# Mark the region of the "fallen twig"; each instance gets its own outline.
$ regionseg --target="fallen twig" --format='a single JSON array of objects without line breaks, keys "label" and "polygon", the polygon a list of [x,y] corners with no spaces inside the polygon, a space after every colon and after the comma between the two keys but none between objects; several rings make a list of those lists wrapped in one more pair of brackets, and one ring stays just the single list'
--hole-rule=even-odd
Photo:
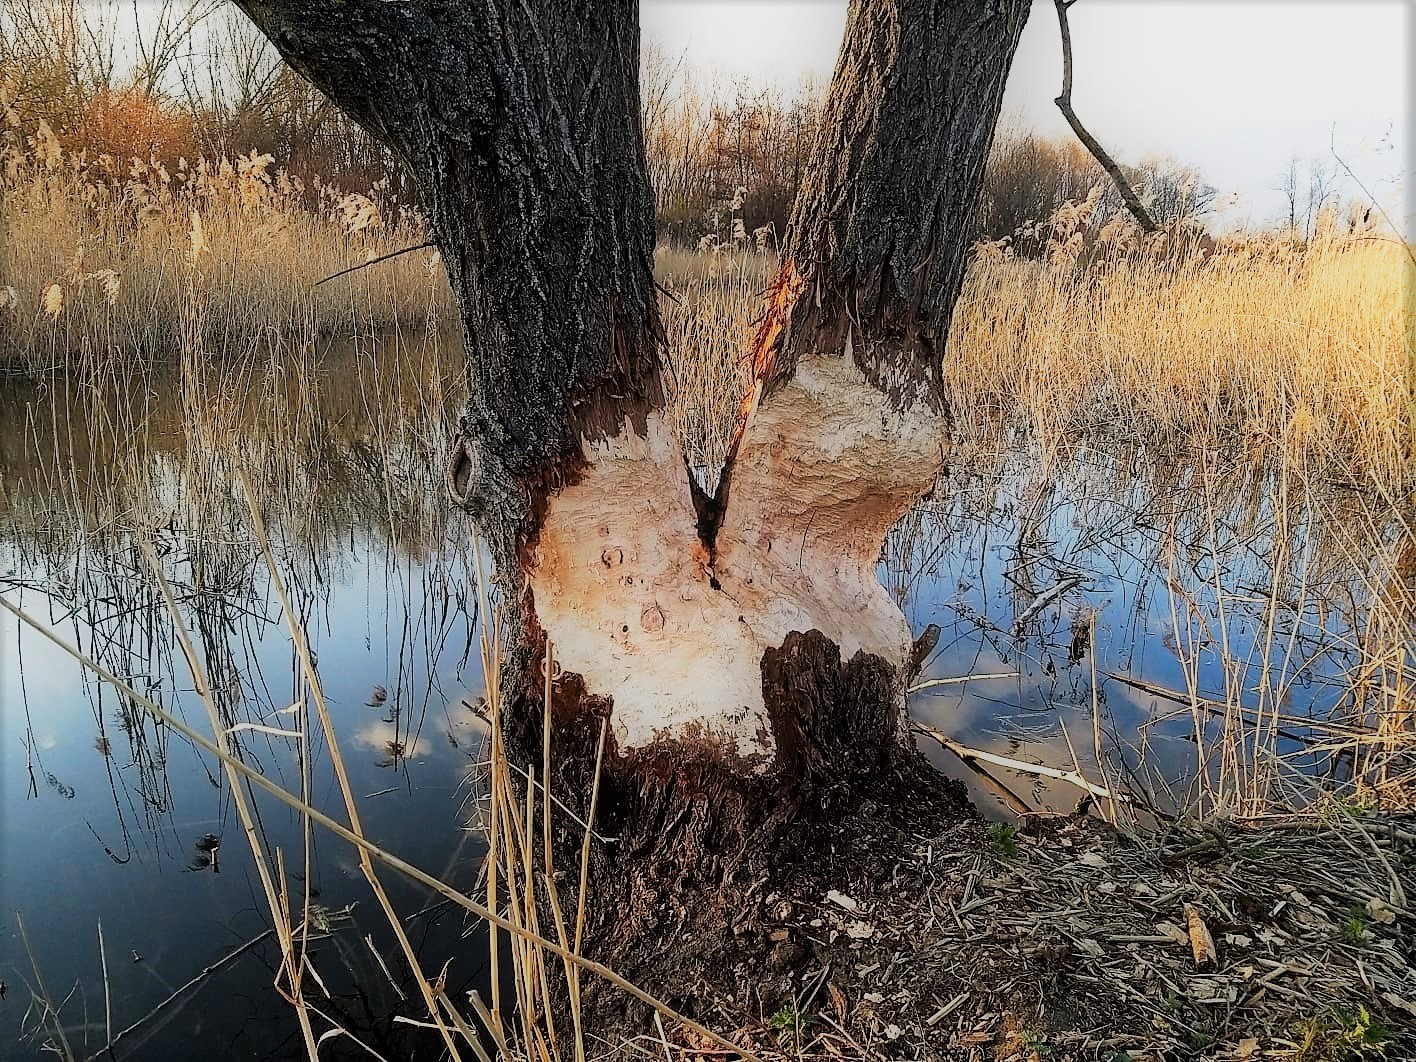
[{"label": "fallen twig", "polygon": [[271,927],[247,941],[220,959],[206,967],[195,976],[174,991],[145,1014],[127,1027],[113,1036],[109,1045],[105,1049],[105,1053],[122,1040],[183,995],[220,970],[274,934],[275,930]]},{"label": "fallen twig", "polygon": [[1068,771],[997,755],[962,745],[933,728],[915,721],[914,729],[936,740],[939,744],[965,761],[979,761],[1022,772],[1066,782],[1105,800],[1128,802],[1127,796],[1114,794],[1107,788],[1088,781],[1077,771]]},{"label": "fallen twig", "polygon": [[1018,672],[1009,672],[1005,673],[977,673],[968,675],[935,679],[918,683],[909,687],[908,692],[912,693],[936,687],[961,684],[976,680],[991,680],[1020,677]]},{"label": "fallen twig", "polygon": [[1028,622],[1049,605],[1067,592],[1088,580],[1081,576],[1071,576],[1063,579],[1053,586],[1039,593],[1032,602],[1015,620],[1012,630],[1013,637],[1021,635]]}]

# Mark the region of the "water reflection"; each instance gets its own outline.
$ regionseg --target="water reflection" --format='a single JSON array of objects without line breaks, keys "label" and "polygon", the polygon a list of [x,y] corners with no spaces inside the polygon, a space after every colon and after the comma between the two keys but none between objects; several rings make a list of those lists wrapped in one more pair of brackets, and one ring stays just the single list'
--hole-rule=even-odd
[{"label": "water reflection", "polygon": [[[433,342],[308,352],[295,361],[181,364],[131,378],[79,376],[2,382],[0,593],[167,710],[192,723],[205,718],[136,534],[150,535],[212,688],[224,728],[237,728],[243,760],[292,791],[301,790],[300,743],[276,732],[293,728],[291,708],[309,695],[245,508],[238,470],[251,478],[294,609],[312,647],[369,837],[466,889],[476,884],[481,850],[458,807],[463,775],[479,754],[483,723],[462,703],[484,685],[475,653],[475,565],[468,530],[442,503],[441,472],[447,415],[459,406],[457,345]],[[53,645],[4,618],[3,746],[0,974],[12,992],[0,1015],[5,1057],[38,1056],[47,1036],[27,1006],[37,963],[77,1055],[96,1053],[105,1044],[105,984],[96,935],[102,923],[113,1033],[135,1021],[194,975],[260,933],[269,921],[225,780],[207,759]],[[334,998],[318,1001],[375,1048],[393,1053],[412,1033],[389,1022],[408,978],[353,856],[341,842],[318,836],[307,875],[300,820],[277,805],[257,801],[261,843],[286,861],[292,890],[311,889],[321,931],[311,961]],[[271,988],[280,952],[268,939],[165,1008],[120,1042],[119,1054],[186,1056],[196,1039],[215,1057],[273,1057],[302,1052],[287,1006]],[[481,948],[461,945],[463,918],[437,905],[408,923],[416,944],[440,960],[456,953],[448,990],[481,983]],[[343,818],[326,746],[312,739],[308,757],[315,805]],[[430,906],[425,892],[389,879],[393,901],[406,916]],[[11,919],[22,910],[36,962],[31,961]]]},{"label": "water reflection", "polygon": [[[921,506],[893,533],[881,572],[918,630],[937,623],[942,636],[911,700],[912,715],[972,746],[997,754],[1067,768],[1131,792],[1154,812],[1256,814],[1313,800],[1318,788],[1375,784],[1352,760],[1359,744],[1401,713],[1412,675],[1411,582],[1401,558],[1412,554],[1412,525],[1363,492],[1310,481],[1290,470],[1197,454],[1175,463],[1122,447],[1040,456],[1021,440],[960,463],[934,501]],[[969,781],[979,802],[998,813],[1065,810],[1082,795],[1076,787],[1024,773],[996,769],[985,783],[932,742],[925,743],[941,768]],[[1410,734],[1391,742],[1390,757],[1411,760]],[[1390,679],[1385,692],[1373,697],[1370,679],[1374,665]]]},{"label": "water reflection", "polygon": [[[284,736],[310,696],[246,510],[244,473],[269,529],[278,568],[313,651],[369,838],[467,891],[475,886],[483,850],[467,824],[465,777],[479,766],[484,725],[469,705],[481,690],[472,532],[446,505],[441,473],[449,426],[460,407],[458,343],[390,336],[375,344],[126,370],[109,366],[35,380],[0,379],[0,592],[164,708],[192,721],[204,718],[137,534],[156,548],[227,728],[240,728],[242,758],[292,791],[301,789],[300,743]],[[879,573],[919,632],[937,624],[940,638],[911,694],[911,713],[967,747],[1083,773],[1169,813],[1196,806],[1251,812],[1303,796],[1308,781],[1365,780],[1411,746],[1394,744],[1385,761],[1360,760],[1333,725],[1379,730],[1410,678],[1411,532],[1362,491],[1316,487],[1289,471],[1191,454],[1181,461],[1123,448],[1037,453],[1023,440],[993,437],[956,459],[937,497],[916,508],[891,535]],[[79,1055],[96,1053],[108,1037],[97,927],[102,922],[113,1029],[127,1027],[212,963],[230,961],[122,1040],[120,1053],[228,1057],[298,1057],[302,1049],[287,1007],[271,988],[279,957],[225,780],[207,759],[55,647],[1,613],[0,731],[2,831],[0,973],[11,993],[0,1009],[5,1054],[38,1056],[45,1036],[26,1009],[36,972],[9,916],[23,910],[34,955]],[[389,1058],[412,1032],[390,1020],[408,978],[350,849],[318,833],[307,873],[299,819],[259,801],[262,844],[285,857],[293,888],[311,887],[318,933],[312,962],[333,997],[319,1002]],[[987,814],[1066,811],[1080,794],[1066,783],[992,765],[983,776],[927,740],[922,744],[941,769],[964,780]],[[483,946],[462,942],[462,918],[391,876],[388,889],[435,966],[450,955],[449,994],[484,980]],[[343,818],[327,746],[312,740],[308,755],[314,804]]]}]

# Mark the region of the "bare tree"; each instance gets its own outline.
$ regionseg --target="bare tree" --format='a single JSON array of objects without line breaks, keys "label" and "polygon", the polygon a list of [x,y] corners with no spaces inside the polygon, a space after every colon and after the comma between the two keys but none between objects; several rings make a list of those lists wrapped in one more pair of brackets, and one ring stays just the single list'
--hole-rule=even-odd
[{"label": "bare tree", "polygon": [[210,14],[203,23],[203,48],[191,48],[176,60],[185,106],[201,136],[203,150],[217,157],[266,147],[263,142],[269,135],[284,63],[265,37],[241,14],[228,8]]},{"label": "bare tree", "polygon": [[113,69],[111,24],[102,11],[88,12],[75,0],[0,0],[0,73],[11,100],[20,110],[63,128],[73,123],[95,93],[108,88]]},{"label": "bare tree", "polygon": [[149,100],[154,100],[165,91],[168,76],[188,49],[194,34],[216,8],[216,0],[183,0],[179,3],[170,2],[148,7],[146,18],[137,0],[133,0],[132,39],[136,54],[132,78],[133,87]]},{"label": "bare tree", "polygon": [[1287,210],[1287,228],[1292,235],[1307,240],[1311,239],[1325,210],[1336,208],[1338,183],[1338,167],[1331,159],[1317,158],[1304,161],[1295,154],[1291,157],[1282,174],[1278,189],[1284,197]]},{"label": "bare tree", "polygon": [[905,824],[958,806],[906,737],[902,708],[911,652],[910,627],[874,574],[885,531],[933,485],[950,446],[940,360],[964,269],[974,209],[1009,67],[1029,6],[1024,0],[856,0],[794,213],[781,275],[773,286],[753,351],[756,385],[744,400],[731,461],[711,494],[692,480],[665,417],[652,260],[655,215],[640,123],[637,4],[499,0],[473,8],[450,0],[238,0],[290,63],[409,164],[419,183],[462,315],[471,398],[448,470],[452,494],[474,514],[493,554],[508,633],[500,676],[511,754],[540,759],[543,668],[554,655],[554,788],[567,794],[587,793],[601,719],[608,719],[612,741],[600,787],[601,829],[619,839],[593,856],[603,950],[630,949],[644,928],[619,913],[670,910],[722,921],[750,889],[836,850],[850,833],[903,837]]}]

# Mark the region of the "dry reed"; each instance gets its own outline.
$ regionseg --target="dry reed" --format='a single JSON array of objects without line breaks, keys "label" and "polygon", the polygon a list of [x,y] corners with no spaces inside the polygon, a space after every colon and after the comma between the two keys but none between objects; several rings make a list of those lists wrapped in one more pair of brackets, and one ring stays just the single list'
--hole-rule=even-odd
[{"label": "dry reed", "polygon": [[310,186],[274,167],[270,155],[183,161],[173,171],[157,160],[67,153],[44,124],[22,139],[16,115],[9,129],[0,130],[0,206],[9,232],[0,249],[0,360],[46,364],[84,357],[106,362],[174,358],[179,352],[230,357],[259,344],[287,348],[330,334],[366,334],[375,329],[427,330],[452,313],[449,288],[434,250],[405,255],[315,289],[314,282],[343,268],[427,240],[423,218],[376,188],[364,196],[318,182]]}]

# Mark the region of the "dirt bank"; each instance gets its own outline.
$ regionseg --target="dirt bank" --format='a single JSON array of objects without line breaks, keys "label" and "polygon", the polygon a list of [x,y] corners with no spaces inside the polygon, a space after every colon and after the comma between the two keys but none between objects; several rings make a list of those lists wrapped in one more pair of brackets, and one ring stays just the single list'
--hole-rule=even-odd
[{"label": "dirt bank", "polygon": [[[1305,1062],[1416,1057],[1416,977],[1412,901],[1416,891],[1416,817],[1360,817],[1338,811],[1325,822],[1280,821],[1128,835],[1090,818],[1035,819],[1014,830],[969,817],[918,843],[872,880],[803,879],[791,895],[763,895],[734,932],[759,937],[759,947],[697,946],[664,989],[680,1005],[764,1058],[1024,1060],[1301,1059]],[[614,1057],[722,1058],[667,1028],[662,1035],[616,1040]]]}]

